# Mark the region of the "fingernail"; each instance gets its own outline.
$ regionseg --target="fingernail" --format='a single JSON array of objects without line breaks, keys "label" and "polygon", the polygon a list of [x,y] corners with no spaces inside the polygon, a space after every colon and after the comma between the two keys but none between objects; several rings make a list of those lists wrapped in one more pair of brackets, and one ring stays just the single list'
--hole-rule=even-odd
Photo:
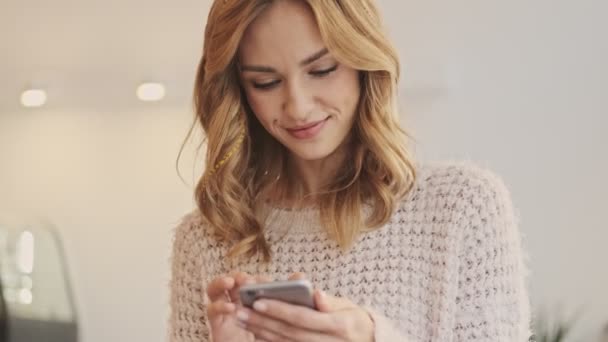
[{"label": "fingernail", "polygon": [[256,301],[255,303],[254,301],[253,307],[256,311],[263,312],[267,309],[267,304],[264,302],[260,301]]},{"label": "fingernail", "polygon": [[244,322],[240,321],[236,321],[236,325],[241,328],[244,329],[248,328],[247,327],[247,326]]},{"label": "fingernail", "polygon": [[249,317],[248,313],[242,310],[238,310],[236,315],[237,319],[242,322],[246,322],[247,321]]}]

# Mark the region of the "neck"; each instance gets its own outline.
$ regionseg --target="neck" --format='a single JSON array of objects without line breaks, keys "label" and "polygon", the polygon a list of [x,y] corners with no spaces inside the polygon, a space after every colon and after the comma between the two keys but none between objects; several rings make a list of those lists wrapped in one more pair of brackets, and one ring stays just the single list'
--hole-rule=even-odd
[{"label": "neck", "polygon": [[343,143],[332,153],[323,159],[315,160],[304,160],[292,154],[289,159],[289,167],[294,173],[293,181],[303,190],[303,194],[311,200],[315,201],[317,196],[323,189],[327,185],[335,178],[335,174],[343,163],[346,157],[346,147]]},{"label": "neck", "polygon": [[350,144],[344,141],[334,152],[322,159],[314,160],[306,160],[299,158],[292,153],[288,157],[286,174],[279,175],[280,179],[269,191],[265,196],[269,202],[277,206],[287,208],[303,208],[314,206],[318,203],[318,196],[324,189],[335,177],[338,170],[343,164],[347,157]]}]

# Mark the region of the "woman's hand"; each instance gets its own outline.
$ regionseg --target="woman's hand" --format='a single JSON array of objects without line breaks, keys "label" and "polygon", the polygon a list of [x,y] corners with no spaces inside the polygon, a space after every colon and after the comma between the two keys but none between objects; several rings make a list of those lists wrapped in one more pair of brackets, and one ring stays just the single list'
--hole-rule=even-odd
[{"label": "woman's hand", "polygon": [[238,307],[237,317],[242,327],[255,335],[256,341],[267,341],[271,342],[278,341],[301,342],[307,341],[326,342],[372,342],[374,338],[374,324],[369,314],[363,309],[346,299],[333,297],[326,295],[320,291],[315,291],[315,301],[318,311],[313,310],[305,307],[289,304],[279,301],[263,299],[254,302],[254,310]]},{"label": "woman's hand", "polygon": [[209,301],[207,308],[207,314],[210,325],[211,336],[211,340],[215,342],[254,342],[255,338],[253,334],[245,329],[241,328],[236,318],[236,310],[240,303],[238,292],[239,287],[245,284],[268,281],[265,277],[259,277],[255,278],[244,273],[238,272],[228,276],[221,276],[214,279],[208,285],[206,290]]}]

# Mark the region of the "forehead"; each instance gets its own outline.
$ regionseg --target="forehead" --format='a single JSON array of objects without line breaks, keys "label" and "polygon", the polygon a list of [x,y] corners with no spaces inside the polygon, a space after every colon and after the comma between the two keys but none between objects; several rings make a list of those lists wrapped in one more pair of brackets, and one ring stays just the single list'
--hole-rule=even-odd
[{"label": "forehead", "polygon": [[240,44],[239,57],[242,63],[277,63],[283,61],[299,61],[307,57],[311,54],[323,48],[324,46],[314,15],[312,11],[305,1],[297,0],[279,0],[274,2],[258,16],[246,30]]}]

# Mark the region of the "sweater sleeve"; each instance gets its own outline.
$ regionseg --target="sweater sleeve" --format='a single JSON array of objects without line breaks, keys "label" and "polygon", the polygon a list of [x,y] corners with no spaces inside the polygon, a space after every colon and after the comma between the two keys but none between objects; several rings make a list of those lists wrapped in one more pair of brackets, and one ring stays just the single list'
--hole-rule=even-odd
[{"label": "sweater sleeve", "polygon": [[483,172],[471,179],[471,183],[463,193],[464,205],[462,209],[463,219],[461,242],[458,255],[459,265],[458,288],[456,298],[456,312],[454,332],[455,341],[496,342],[528,341],[530,334],[530,311],[525,279],[526,274],[520,236],[508,191],[500,179],[489,172]]},{"label": "sweater sleeve", "polygon": [[170,300],[170,312],[168,328],[168,338],[170,342],[210,342],[208,326],[206,320],[202,271],[203,271],[200,244],[200,228],[191,220],[186,219],[176,229],[173,243],[171,261]]}]

